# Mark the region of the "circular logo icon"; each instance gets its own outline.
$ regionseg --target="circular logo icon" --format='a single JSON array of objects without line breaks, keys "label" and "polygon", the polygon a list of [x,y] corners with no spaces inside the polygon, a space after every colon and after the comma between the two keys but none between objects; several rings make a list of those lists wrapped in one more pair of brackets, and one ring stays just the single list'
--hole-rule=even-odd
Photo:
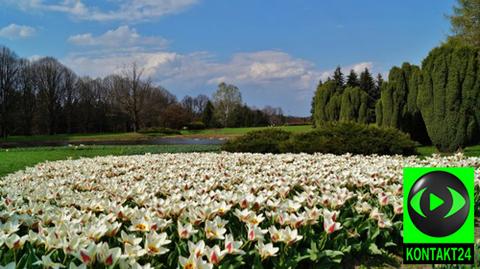
[{"label": "circular logo icon", "polygon": [[451,235],[461,228],[465,222],[469,214],[470,202],[467,191],[463,183],[457,177],[450,173],[442,171],[435,171],[426,174],[419,178],[410,190],[408,197],[408,213],[414,225],[422,232],[433,237],[443,237]]}]

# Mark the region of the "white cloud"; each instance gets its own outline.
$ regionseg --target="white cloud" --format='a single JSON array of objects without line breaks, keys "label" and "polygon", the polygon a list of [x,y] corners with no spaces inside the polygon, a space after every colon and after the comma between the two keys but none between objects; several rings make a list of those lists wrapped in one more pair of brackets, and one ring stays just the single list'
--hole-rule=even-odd
[{"label": "white cloud", "polygon": [[27,38],[33,36],[36,32],[35,28],[29,26],[13,24],[11,24],[0,29],[0,37],[11,39]]},{"label": "white cloud", "polygon": [[49,11],[65,13],[70,15],[77,19],[99,21],[109,21],[113,20],[128,21],[142,21],[154,19],[170,14],[177,13],[198,2],[198,0],[121,0],[109,1],[109,5],[114,7],[110,9],[103,9],[97,6],[89,5],[85,4],[82,0],[57,0],[53,1],[37,0],[0,0],[0,2],[6,2],[17,6],[23,10],[28,11]]},{"label": "white cloud", "polygon": [[135,63],[141,68],[145,69],[145,74],[154,78],[158,77],[157,71],[163,67],[173,67],[181,56],[173,52],[162,52],[150,53],[146,52],[130,53],[121,53],[101,55],[103,53],[95,54],[73,54],[66,57],[63,61],[66,65],[71,67],[78,73],[82,75],[99,76],[103,77],[112,74],[118,73],[133,63]]},{"label": "white cloud", "polygon": [[[270,50],[253,52],[237,53],[226,61],[220,61],[210,53],[202,52],[183,54],[177,52],[157,50],[143,51],[124,49],[107,49],[71,54],[61,61],[75,70],[79,75],[104,76],[115,73],[119,73],[134,62],[143,69],[145,76],[150,78],[154,83],[164,86],[180,97],[185,94],[211,93],[219,82],[231,83],[240,87],[247,103],[261,107],[266,104],[282,106],[287,113],[299,115],[308,115],[311,98],[320,78],[331,71],[322,72],[312,63],[306,60],[298,58],[281,51]],[[366,67],[373,68],[372,62],[364,62],[349,66],[343,70],[351,69],[362,71]]]},{"label": "white cloud", "polygon": [[144,68],[146,74],[159,83],[176,84],[181,84],[187,87],[206,85],[215,85],[223,81],[240,85],[277,85],[288,86],[295,90],[305,90],[313,88],[319,75],[313,64],[307,61],[293,57],[286,53],[278,51],[264,51],[235,54],[228,62],[220,62],[206,52],[199,52],[188,54],[181,54],[173,52],[157,51],[159,52],[120,52],[106,55],[102,53],[86,54],[73,54],[64,59],[65,63],[73,68],[82,75],[104,76],[108,74],[117,72],[133,62]]},{"label": "white cloud", "polygon": [[217,83],[221,81],[229,81],[233,83],[256,84],[285,83],[292,86],[297,89],[306,89],[311,86],[318,74],[313,64],[303,59],[295,58],[284,52],[278,51],[258,51],[260,52],[244,53],[235,54],[230,62],[221,64],[220,75],[209,80],[210,83]]},{"label": "white cloud", "polygon": [[360,62],[362,63],[358,63],[350,66],[348,66],[344,69],[349,71],[348,72],[351,70],[353,70],[357,73],[361,73],[362,72],[366,69],[368,69],[371,71],[373,67],[373,63],[371,62]]},{"label": "white cloud", "polygon": [[145,37],[140,35],[135,29],[128,26],[121,26],[116,29],[107,31],[107,32],[99,36],[94,36],[90,33],[76,35],[69,37],[68,41],[73,44],[81,46],[90,46],[109,47],[113,48],[142,46],[143,48],[148,47],[162,48],[166,46],[168,42],[164,39],[159,37]]},{"label": "white cloud", "polygon": [[40,59],[46,57],[41,55],[36,54],[34,55],[32,55],[27,58],[29,61],[36,61]]},{"label": "white cloud", "polygon": [[[287,88],[296,92],[313,92],[319,79],[324,79],[332,74],[333,70],[322,72],[316,68],[314,64],[306,60],[294,57],[284,52],[271,50],[234,54],[229,61],[221,62],[207,52],[198,52],[187,54],[166,51],[119,50],[113,50],[95,51],[90,53],[71,54],[62,61],[81,75],[102,76],[118,72],[134,62],[145,69],[145,74],[159,84],[177,85],[183,88],[202,87],[210,87],[222,82],[232,83],[238,85],[256,86],[264,89]],[[349,66],[343,70],[353,69],[360,72],[367,68],[371,69],[374,65],[370,62],[363,62]]]}]

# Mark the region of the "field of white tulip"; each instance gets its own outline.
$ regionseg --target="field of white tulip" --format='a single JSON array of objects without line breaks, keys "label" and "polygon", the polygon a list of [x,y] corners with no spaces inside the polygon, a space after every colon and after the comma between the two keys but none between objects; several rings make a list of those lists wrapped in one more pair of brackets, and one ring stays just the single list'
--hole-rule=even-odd
[{"label": "field of white tulip", "polygon": [[[0,181],[1,202],[0,253],[0,264],[20,267],[57,268],[258,268],[323,268],[355,265],[373,261],[391,263],[399,260],[402,238],[402,169],[406,167],[429,166],[467,166],[480,168],[480,158],[467,158],[461,155],[421,159],[417,157],[289,154],[277,155],[215,153],[188,153],[114,157],[105,157],[44,163],[10,175]],[[480,174],[476,173],[476,204],[478,204]]]}]

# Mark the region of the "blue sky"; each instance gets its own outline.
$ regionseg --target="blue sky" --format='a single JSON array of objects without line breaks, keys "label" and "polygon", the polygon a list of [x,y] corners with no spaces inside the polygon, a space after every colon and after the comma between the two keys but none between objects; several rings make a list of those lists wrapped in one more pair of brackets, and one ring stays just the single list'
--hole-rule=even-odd
[{"label": "blue sky", "polygon": [[81,75],[100,76],[121,71],[126,66],[134,62],[143,67],[147,75],[156,83],[165,87],[180,99],[185,95],[211,94],[219,82],[223,81],[237,85],[241,90],[246,103],[259,107],[266,105],[281,106],[287,115],[309,115],[311,98],[318,80],[326,77],[338,65],[343,66],[345,74],[352,68],[358,70],[368,67],[374,72],[386,74],[391,67],[406,61],[419,64],[431,48],[437,46],[449,34],[449,23],[445,15],[450,13],[455,0],[406,0],[400,1],[360,0],[109,0],[103,1],[77,0],[0,0],[0,44],[8,46],[23,57],[32,58],[52,55]]}]

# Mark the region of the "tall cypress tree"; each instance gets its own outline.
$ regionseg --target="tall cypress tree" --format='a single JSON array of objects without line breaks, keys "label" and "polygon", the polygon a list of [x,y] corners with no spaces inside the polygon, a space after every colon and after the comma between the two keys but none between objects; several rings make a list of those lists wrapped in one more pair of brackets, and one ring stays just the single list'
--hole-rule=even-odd
[{"label": "tall cypress tree", "polygon": [[421,71],[419,67],[407,63],[403,63],[402,67],[393,67],[390,72],[388,82],[382,82],[381,98],[377,105],[376,116],[377,114],[377,124],[380,126],[394,127],[410,134],[413,140],[426,144],[430,142],[423,119],[417,105],[418,89],[421,83]]},{"label": "tall cypress tree", "polygon": [[358,87],[347,87],[340,92],[337,87],[338,85],[335,80],[327,80],[326,82],[318,87],[314,99],[314,124],[317,126],[322,126],[325,122],[346,121],[350,121],[362,123],[368,123],[368,94]]},{"label": "tall cypress tree", "polygon": [[358,87],[347,87],[341,97],[340,121],[351,121],[366,124],[368,119],[367,118],[367,114],[368,110],[367,105],[367,101],[368,97],[366,93]]},{"label": "tall cypress tree", "polygon": [[[311,109],[310,111],[311,115],[311,119],[314,126],[316,125],[315,122],[315,114],[316,98],[316,94],[315,92],[312,98],[311,105]],[[320,79],[317,88],[318,90],[323,84],[322,79],[321,81]]]},{"label": "tall cypress tree", "polygon": [[312,98],[311,105],[311,111],[310,109],[311,117],[312,121],[313,121],[315,113],[315,94]]},{"label": "tall cypress tree", "polygon": [[433,143],[439,150],[451,152],[463,147],[480,142],[480,49],[471,47],[458,47],[444,46],[432,50],[427,58],[423,61],[422,70],[423,77],[418,97],[417,103],[426,125],[428,133]]},{"label": "tall cypress tree", "polygon": [[324,124],[323,123],[331,121],[338,121],[339,119],[341,100],[341,94],[337,90],[337,81],[329,79],[324,83],[318,86],[315,94],[314,101],[315,99],[314,108],[314,114],[313,118],[316,126],[320,126]]}]

